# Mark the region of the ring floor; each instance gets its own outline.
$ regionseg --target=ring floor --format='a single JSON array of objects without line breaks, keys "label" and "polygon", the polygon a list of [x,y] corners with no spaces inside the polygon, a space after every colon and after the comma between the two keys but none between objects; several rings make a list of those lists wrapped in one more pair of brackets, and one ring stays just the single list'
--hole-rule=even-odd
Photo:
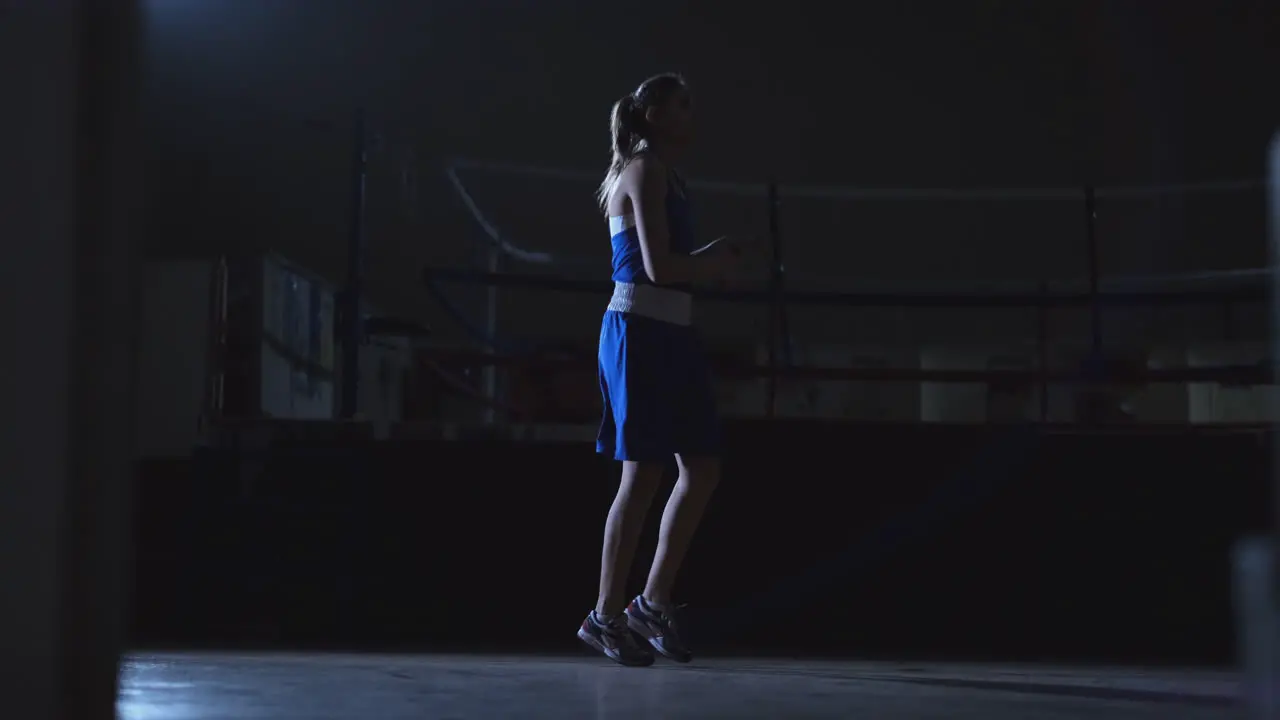
[{"label": "ring floor", "polygon": [[467,720],[474,718],[649,720],[786,718],[790,719],[947,720],[1023,720],[1158,718],[1162,720],[1205,720],[1238,717],[1239,679],[1231,672],[1018,666],[719,659],[701,659],[686,667],[663,662],[645,669],[622,668],[597,658],[525,656],[166,653],[133,655],[123,665],[118,706],[120,720],[294,719],[299,720]]}]

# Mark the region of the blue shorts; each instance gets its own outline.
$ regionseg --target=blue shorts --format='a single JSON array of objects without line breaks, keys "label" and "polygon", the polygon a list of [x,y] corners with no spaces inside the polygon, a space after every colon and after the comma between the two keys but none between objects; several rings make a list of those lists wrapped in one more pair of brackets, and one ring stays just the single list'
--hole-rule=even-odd
[{"label": "blue shorts", "polygon": [[604,410],[597,443],[597,451],[621,461],[668,461],[677,453],[689,456],[717,455],[721,445],[721,428],[710,367],[697,332],[692,328],[625,313],[607,311],[603,317],[598,356],[598,375],[604,402]]}]

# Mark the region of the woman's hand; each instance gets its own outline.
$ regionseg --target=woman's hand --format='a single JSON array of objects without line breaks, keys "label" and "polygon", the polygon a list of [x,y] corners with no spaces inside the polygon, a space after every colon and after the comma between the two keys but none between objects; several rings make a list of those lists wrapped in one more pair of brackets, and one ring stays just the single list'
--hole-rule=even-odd
[{"label": "woman's hand", "polygon": [[735,239],[722,238],[718,243],[724,246],[723,253],[726,260],[726,272],[725,281],[732,283],[753,284],[757,281],[767,278],[770,266],[770,253],[767,244],[757,238]]}]

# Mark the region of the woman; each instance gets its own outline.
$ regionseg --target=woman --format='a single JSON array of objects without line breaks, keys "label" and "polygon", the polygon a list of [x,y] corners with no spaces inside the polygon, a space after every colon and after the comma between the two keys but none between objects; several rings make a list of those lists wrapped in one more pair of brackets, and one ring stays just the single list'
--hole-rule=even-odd
[{"label": "woman", "polygon": [[[668,73],[651,78],[615,104],[611,119],[613,160],[599,191],[600,204],[611,225],[615,290],[602,323],[598,360],[604,412],[596,449],[623,462],[620,487],[605,526],[598,602],[577,633],[584,642],[622,665],[641,666],[653,664],[654,654],[635,639],[633,632],[666,657],[685,663],[692,657],[680,637],[670,594],[676,573],[720,475],[720,429],[709,367],[691,323],[692,306],[691,285],[720,284],[739,269],[742,254],[722,239],[700,248],[695,243],[688,198],[674,166],[682,159],[692,137],[691,97],[683,79]],[[674,455],[680,474],[663,513],[657,549],[644,592],[625,605],[625,586],[641,527],[667,465]]]}]

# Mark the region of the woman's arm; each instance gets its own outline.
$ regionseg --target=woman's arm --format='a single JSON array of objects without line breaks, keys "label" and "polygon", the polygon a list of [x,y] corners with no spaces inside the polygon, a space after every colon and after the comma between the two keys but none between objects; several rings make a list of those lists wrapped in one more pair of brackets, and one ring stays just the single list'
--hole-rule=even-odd
[{"label": "woman's arm", "polygon": [[627,190],[634,208],[638,235],[646,273],[654,284],[678,284],[682,283],[717,284],[724,278],[729,266],[721,256],[687,256],[671,252],[666,210],[667,170],[656,158],[642,156],[631,163],[625,174]]},{"label": "woman's arm", "polygon": [[695,251],[692,255],[699,257],[717,257],[729,267],[721,281],[728,283],[751,285],[757,280],[765,277],[770,264],[766,248],[757,241],[742,242],[736,239],[731,240],[726,236],[722,236]]}]

